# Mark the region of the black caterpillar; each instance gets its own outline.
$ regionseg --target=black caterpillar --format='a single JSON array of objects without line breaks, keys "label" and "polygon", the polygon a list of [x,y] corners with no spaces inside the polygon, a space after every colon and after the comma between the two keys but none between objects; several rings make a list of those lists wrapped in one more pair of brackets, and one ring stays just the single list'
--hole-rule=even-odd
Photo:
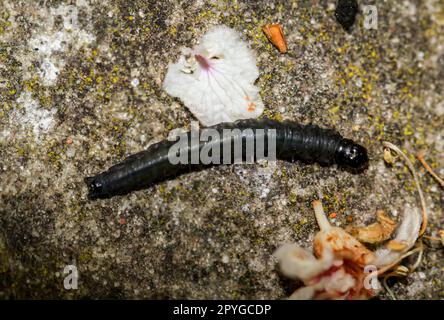
[{"label": "black caterpillar", "polygon": [[[324,129],[314,125],[303,125],[289,121],[280,122],[268,119],[255,120],[249,119],[230,123],[223,123],[210,127],[221,133],[221,139],[217,141],[210,140],[198,143],[199,151],[205,146],[211,146],[211,143],[218,143],[221,148],[223,143],[234,144],[234,139],[242,139],[242,158],[245,162],[245,141],[250,138],[255,138],[261,134],[267,151],[268,138],[273,134],[275,139],[276,159],[288,161],[301,160],[305,162],[316,162],[322,165],[330,165],[335,164],[360,170],[366,167],[368,163],[367,150],[362,146],[342,137],[339,133],[331,129]],[[90,199],[105,198],[128,193],[174,177],[180,174],[209,167],[215,164],[204,164],[200,162],[195,164],[173,164],[169,161],[168,152],[177,141],[164,140],[150,146],[146,150],[130,156],[120,163],[93,177],[88,177],[84,180],[88,186]],[[238,135],[234,134],[224,138],[222,134],[223,129],[240,129]],[[191,155],[191,148],[187,147],[186,152]],[[190,141],[190,131],[186,136]]]}]

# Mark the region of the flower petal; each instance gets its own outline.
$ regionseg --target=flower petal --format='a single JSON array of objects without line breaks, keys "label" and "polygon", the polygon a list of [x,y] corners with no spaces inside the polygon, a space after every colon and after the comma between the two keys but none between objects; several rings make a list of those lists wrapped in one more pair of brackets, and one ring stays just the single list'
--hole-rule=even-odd
[{"label": "flower petal", "polygon": [[190,52],[185,51],[188,57],[181,56],[178,62],[169,66],[163,85],[167,93],[182,100],[183,102],[201,123],[206,126],[210,126],[223,122],[233,122],[240,119],[256,118],[263,113],[264,106],[259,93],[259,89],[253,84],[259,75],[253,53],[241,39],[237,32],[225,26],[217,26],[206,33],[201,40],[199,45]]},{"label": "flower petal", "polygon": [[333,255],[326,253],[322,259],[317,259],[312,253],[307,250],[302,248],[295,244],[286,244],[279,248],[274,254],[277,259],[278,259],[281,270],[283,274],[290,278],[299,279],[306,283],[314,277],[327,270],[333,265]]}]

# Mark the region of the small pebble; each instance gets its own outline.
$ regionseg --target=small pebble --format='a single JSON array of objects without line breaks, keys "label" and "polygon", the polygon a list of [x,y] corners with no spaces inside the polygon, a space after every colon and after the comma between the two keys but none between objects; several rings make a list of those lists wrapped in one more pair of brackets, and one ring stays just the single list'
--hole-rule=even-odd
[{"label": "small pebble", "polygon": [[358,14],[359,8],[358,4],[356,0],[338,0],[337,6],[335,12],[335,16],[337,20],[348,33],[351,29],[355,22],[356,16]]},{"label": "small pebble", "polygon": [[140,82],[137,78],[133,78],[135,79],[132,79],[131,84],[134,88],[139,87],[137,86],[141,83]]},{"label": "small pebble", "polygon": [[67,148],[66,152],[66,156],[70,158],[74,157],[75,155],[75,149],[72,147],[68,147],[70,148]]}]

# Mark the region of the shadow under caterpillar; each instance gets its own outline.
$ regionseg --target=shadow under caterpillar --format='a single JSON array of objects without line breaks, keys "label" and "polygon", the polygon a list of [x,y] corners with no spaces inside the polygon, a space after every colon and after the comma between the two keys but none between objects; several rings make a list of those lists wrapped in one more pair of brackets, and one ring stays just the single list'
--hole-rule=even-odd
[{"label": "shadow under caterpillar", "polygon": [[[257,139],[259,134],[263,138],[265,151],[271,138],[275,140],[275,155],[276,159],[292,162],[299,160],[310,163],[316,162],[324,166],[336,164],[357,171],[362,171],[368,164],[367,152],[365,148],[349,139],[345,139],[335,130],[321,128],[315,125],[303,125],[290,121],[281,122],[268,119],[253,120],[248,119],[229,123],[222,123],[205,129],[213,129],[220,133],[221,139],[198,142],[197,149],[213,147],[217,144],[220,149],[229,144],[230,150],[234,152],[233,146],[236,139],[242,141],[242,160],[246,161],[246,153],[245,142],[249,139]],[[89,190],[89,199],[107,198],[117,195],[122,195],[133,191],[142,189],[159,182],[173,178],[181,174],[206,168],[225,162],[220,152],[220,161],[207,164],[199,160],[197,163],[181,163],[173,164],[169,158],[169,151],[178,141],[164,140],[150,146],[145,150],[130,156],[118,164],[95,176],[84,178]],[[183,150],[189,157],[193,151],[193,146],[190,142]],[[226,129],[232,130],[233,134],[226,136],[221,133]],[[188,141],[192,140],[190,131],[186,135]],[[253,161],[257,159],[256,149],[254,149]],[[234,155],[233,152],[230,156],[230,163],[233,163]]]}]

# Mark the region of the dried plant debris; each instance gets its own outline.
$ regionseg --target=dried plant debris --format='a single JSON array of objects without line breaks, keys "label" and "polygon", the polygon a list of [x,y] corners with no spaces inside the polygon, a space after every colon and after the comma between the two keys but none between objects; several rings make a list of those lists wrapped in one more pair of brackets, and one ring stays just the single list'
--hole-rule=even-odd
[{"label": "dried plant debris", "polygon": [[[406,257],[418,252],[423,253],[419,248],[409,250],[416,244],[421,224],[421,215],[418,209],[406,205],[402,222],[397,229],[395,238],[382,244],[375,252],[370,251],[356,238],[341,228],[331,226],[325,215],[320,201],[314,201],[313,206],[315,211],[316,219],[321,230],[314,238],[313,249],[314,254],[294,244],[285,244],[274,253],[279,263],[280,269],[285,276],[303,281],[305,286],[296,290],[289,299],[364,299],[373,297],[378,293],[380,286],[376,277],[372,278],[373,284],[366,287],[366,279],[369,275],[369,266],[374,267],[375,275],[382,276],[403,276],[399,272],[402,268],[396,269],[397,265]],[[383,224],[388,222],[381,222],[381,218],[390,220],[391,228],[397,224],[392,224],[393,221],[380,213],[380,217],[377,223]],[[420,262],[421,254],[415,267],[407,268],[411,273]],[[391,273],[385,273],[394,268]]]},{"label": "dried plant debris", "polygon": [[320,201],[314,201],[313,206],[318,224],[321,229],[315,237],[313,247],[314,254],[294,244],[287,244],[278,249],[275,254],[279,262],[280,268],[283,274],[291,278],[302,280],[305,286],[296,290],[289,299],[363,299],[376,295],[376,289],[364,287],[364,279],[369,274],[364,272],[365,266],[371,264],[375,258],[374,254],[356,239],[341,228],[331,226],[326,217]]},{"label": "dried plant debris", "polygon": [[358,241],[353,237],[341,228],[337,227],[332,227],[325,215],[321,201],[314,201],[313,206],[315,213],[316,219],[321,230],[316,236],[314,242],[314,251],[317,256],[321,256],[325,250],[332,251],[345,259],[351,260],[362,266],[366,265],[374,259],[373,254]]},{"label": "dried plant debris", "polygon": [[435,173],[434,171],[428,164],[425,160],[424,158],[424,154],[425,153],[421,152],[419,154],[418,152],[417,158],[428,172],[432,175],[432,177],[436,179],[436,181],[441,185],[439,186],[444,187],[444,180]]},{"label": "dried plant debris", "polygon": [[379,243],[389,239],[396,228],[397,224],[395,220],[394,222],[390,217],[389,218],[383,210],[378,210],[376,213],[376,222],[370,225],[363,227],[350,226],[346,228],[349,233],[361,242],[373,244]]},{"label": "dried plant debris", "polygon": [[225,122],[233,122],[240,119],[256,118],[262,114],[264,106],[259,93],[259,89],[253,84],[260,74],[256,64],[255,55],[236,31],[225,26],[215,26],[204,35],[199,44],[192,49],[184,48],[178,62],[170,65],[163,84],[165,91],[172,96],[179,98],[203,125],[210,126]]},{"label": "dried plant debris", "polygon": [[439,230],[438,233],[438,237],[434,236],[428,236],[424,235],[423,237],[430,240],[435,241],[439,241],[443,247],[444,245],[444,230]]},{"label": "dried plant debris", "polygon": [[422,224],[421,229],[419,233],[419,236],[423,235],[427,227],[428,220],[428,216],[426,204],[422,189],[420,184],[419,179],[417,172],[409,158],[395,145],[389,142],[385,141],[382,143],[385,148],[389,149],[394,152],[399,156],[403,158],[414,179],[415,184],[420,200],[422,211]]},{"label": "dried plant debris", "polygon": [[377,249],[375,253],[376,257],[374,264],[382,270],[381,273],[400,262],[404,258],[403,255],[414,246],[418,238],[422,220],[421,215],[418,209],[407,204],[404,209],[402,220],[396,232],[395,238],[382,247]]},{"label": "dried plant debris", "polygon": [[[313,245],[313,253],[294,244],[285,244],[275,252],[282,273],[290,278],[302,280],[305,286],[298,289],[289,297],[293,299],[360,299],[374,297],[380,288],[379,282],[376,276],[384,276],[384,286],[392,297],[395,298],[386,284],[387,278],[394,276],[406,276],[418,267],[422,259],[423,248],[421,242],[414,248],[422,231],[427,225],[427,214],[425,202],[416,172],[408,157],[397,146],[383,141],[383,145],[403,158],[411,171],[421,199],[422,215],[419,209],[408,204],[404,205],[404,212],[401,220],[398,224],[389,217],[380,209],[376,214],[376,222],[366,227],[347,227],[349,233],[341,228],[331,226],[325,215],[320,201],[314,201],[313,206],[318,224],[321,229],[315,237]],[[409,267],[399,265],[403,259],[419,252],[415,263]],[[375,275],[372,279],[372,285],[367,286],[369,273],[367,267],[374,268]],[[379,245],[374,252],[365,247],[361,242]],[[389,240],[394,234],[393,239]]]},{"label": "dried plant debris", "polygon": [[354,25],[356,18],[357,13],[358,15],[359,8],[358,4],[356,0],[338,0],[335,12],[335,16],[337,20],[346,31],[350,33],[352,26]]},{"label": "dried plant debris", "polygon": [[271,43],[278,49],[280,53],[286,53],[288,49],[287,47],[287,43],[284,35],[282,26],[279,24],[267,24],[262,27],[263,32]]}]

